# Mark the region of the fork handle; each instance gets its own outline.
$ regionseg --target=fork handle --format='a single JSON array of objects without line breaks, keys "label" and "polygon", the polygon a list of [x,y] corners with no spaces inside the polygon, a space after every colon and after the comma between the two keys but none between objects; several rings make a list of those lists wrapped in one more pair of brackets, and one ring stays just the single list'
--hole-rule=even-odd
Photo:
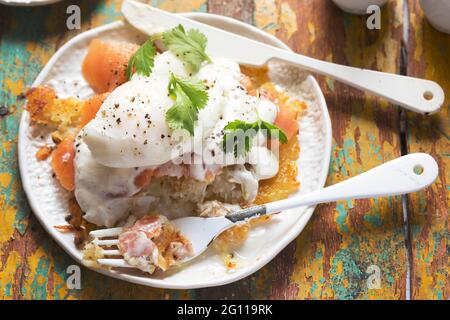
[{"label": "fork handle", "polygon": [[398,195],[418,191],[432,184],[438,175],[438,166],[436,162],[430,155],[423,153],[415,153],[400,157],[394,160],[385,163],[366,172],[337,184],[310,193],[241,210],[227,216],[227,218],[233,222],[243,221],[250,218],[260,215],[274,213],[293,208],[341,200],[356,199]]}]

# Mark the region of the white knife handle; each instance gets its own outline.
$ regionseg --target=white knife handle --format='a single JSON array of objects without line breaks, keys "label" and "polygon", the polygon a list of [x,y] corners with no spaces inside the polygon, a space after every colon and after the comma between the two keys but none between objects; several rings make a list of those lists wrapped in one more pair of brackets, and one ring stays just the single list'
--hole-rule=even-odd
[{"label": "white knife handle", "polygon": [[226,57],[244,64],[261,65],[272,59],[279,59],[307,70],[331,77],[349,85],[372,93],[410,110],[425,114],[436,112],[444,102],[444,93],[442,89],[437,83],[427,80],[345,66],[323,61],[300,55],[274,47],[188,19],[162,11],[140,2],[125,0],[122,6],[122,11],[127,20],[136,28],[145,33],[150,34],[171,28],[181,23],[187,28],[198,28],[208,37],[208,52],[214,55]]},{"label": "white knife handle", "polygon": [[297,207],[341,200],[367,198],[404,194],[420,190],[428,186],[434,182],[438,174],[438,166],[436,162],[430,155],[423,153],[413,153],[385,163],[366,172],[342,182],[314,192],[266,204],[266,213],[273,213]]},{"label": "white knife handle", "polygon": [[445,96],[443,89],[436,83],[432,81],[416,78],[352,67],[336,64],[281,50],[277,50],[278,52],[274,58],[279,59],[288,63],[299,66],[307,70],[328,76],[351,86],[371,93],[375,95],[386,99],[395,104],[416,112],[424,114],[429,114],[438,111],[444,102]]}]

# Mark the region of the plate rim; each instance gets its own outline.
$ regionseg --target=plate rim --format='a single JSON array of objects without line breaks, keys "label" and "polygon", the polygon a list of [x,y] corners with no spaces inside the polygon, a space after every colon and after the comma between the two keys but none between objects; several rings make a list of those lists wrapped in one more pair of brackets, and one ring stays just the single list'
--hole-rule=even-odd
[{"label": "plate rim", "polygon": [[[194,285],[190,284],[178,284],[169,282],[165,280],[138,276],[112,271],[107,269],[95,268],[87,266],[80,260],[78,250],[68,246],[60,235],[44,221],[45,217],[40,213],[36,199],[31,191],[31,181],[26,174],[26,154],[24,141],[26,126],[26,113],[24,109],[20,120],[18,136],[18,156],[20,176],[27,199],[31,209],[42,226],[61,248],[79,264],[94,271],[114,278],[151,287],[167,289],[193,289],[218,286],[238,281],[256,272],[268,263],[302,232],[315,210],[315,206],[307,207],[303,214],[307,219],[299,219],[290,229],[283,239],[271,248],[270,253],[265,255],[250,267],[244,268],[242,272],[237,271],[229,277],[199,282]],[[331,153],[332,135],[331,121],[324,95],[317,81],[311,74],[306,78],[311,82],[314,92],[318,99],[322,112],[325,130],[324,162],[318,180],[318,190],[324,187],[328,174]],[[68,41],[55,52],[36,78],[32,85],[33,87],[42,83],[45,77],[62,54],[73,44],[94,34],[123,25],[124,21],[120,20],[91,29],[79,34]],[[253,26],[232,18],[209,13],[182,13],[186,18],[209,18],[228,23],[252,33],[256,33],[262,37],[268,39],[284,49],[291,50],[287,45],[277,38]]]},{"label": "plate rim", "polygon": [[64,1],[62,0],[52,0],[38,1],[30,0],[27,2],[21,2],[14,0],[0,0],[0,5],[12,6],[19,7],[27,7],[42,6],[52,4],[54,3]]}]

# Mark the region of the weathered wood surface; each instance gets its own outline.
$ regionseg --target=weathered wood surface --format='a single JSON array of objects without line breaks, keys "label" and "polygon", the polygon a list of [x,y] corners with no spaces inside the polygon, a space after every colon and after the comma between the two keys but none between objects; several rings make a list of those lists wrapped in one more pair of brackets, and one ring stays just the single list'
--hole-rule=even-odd
[{"label": "weathered wood surface", "polygon": [[[401,198],[395,198],[341,202],[318,207],[313,218],[298,239],[274,261],[276,278],[270,296],[276,298],[336,298],[340,299],[369,298],[400,298],[405,296],[406,256],[402,226]],[[402,22],[402,9],[399,1],[391,1],[388,7],[383,9],[381,30],[370,31],[366,27],[366,18],[344,14],[328,1],[282,1],[271,7],[271,1],[257,1],[256,6],[256,25],[276,35],[289,44],[295,51],[328,61],[398,73]],[[333,147],[328,184],[332,184],[357,174],[400,155],[400,143],[398,125],[398,111],[392,106],[326,78],[318,77],[329,107],[333,128]],[[366,271],[369,265],[377,265],[381,271],[381,289],[368,289]],[[293,255],[295,261],[292,265],[287,262]],[[278,12],[275,17],[269,12]]]},{"label": "weathered wood surface", "polygon": [[437,160],[440,170],[437,182],[425,191],[409,196],[409,207],[413,265],[412,274],[412,297],[418,299],[450,299],[449,222],[450,168],[450,36],[435,30],[425,19],[419,7],[419,1],[409,0],[411,28],[409,34],[409,53],[408,74],[433,80],[439,83],[446,93],[446,100],[440,112],[430,117],[408,114],[407,121],[407,144],[409,152],[428,152]]},{"label": "weathered wood surface", "polygon": [[[9,106],[10,114],[3,117],[0,122],[2,153],[0,161],[0,298],[58,299],[127,298],[150,299],[161,298],[239,298],[298,299],[405,298],[407,278],[407,250],[404,236],[401,198],[342,202],[318,207],[312,220],[301,235],[267,266],[255,274],[239,282],[218,288],[182,291],[152,289],[115,280],[82,268],[82,290],[68,290],[65,284],[67,266],[74,263],[44,231],[28,208],[25,196],[21,188],[17,165],[17,130],[23,103],[20,94],[30,85],[41,69],[59,46],[78,33],[120,18],[120,1],[85,1],[75,1],[81,6],[83,26],[80,31],[67,31],[65,27],[66,2],[43,8],[0,8],[0,78],[2,85],[0,104]],[[153,4],[170,11],[207,11],[231,16],[255,25],[287,42],[295,51],[330,61],[392,72],[399,72],[402,25],[402,0],[392,1],[382,10],[382,28],[378,31],[368,31],[363,18],[344,14],[329,1],[283,0],[191,0],[187,1],[153,0]],[[399,110],[384,102],[320,76],[319,81],[326,96],[333,123],[333,148],[328,184],[335,183],[401,155]],[[437,186],[416,201],[412,198],[409,204],[414,216],[420,220],[413,232],[417,257],[414,261],[413,297],[448,297],[448,258],[445,252],[445,240],[448,235],[448,217],[441,202],[430,202],[431,193],[445,197],[448,186],[441,174],[443,189]],[[379,266],[381,273],[381,289],[369,289],[366,282],[368,276],[366,270],[369,265]],[[441,135],[439,151],[432,136],[425,147],[440,154],[442,161],[448,160],[448,135]],[[409,147],[413,152],[420,142],[414,144],[410,140],[425,139],[411,130]],[[442,210],[435,220],[428,218],[440,204]],[[448,113],[432,118],[443,123],[448,117]],[[432,56],[435,51],[431,45],[422,54]],[[414,72],[431,72],[429,68],[415,67]],[[423,241],[433,243],[435,247],[425,249]],[[445,72],[441,69],[440,75],[445,79]],[[423,253],[428,260],[423,263]],[[446,227],[439,226],[446,221]]]}]

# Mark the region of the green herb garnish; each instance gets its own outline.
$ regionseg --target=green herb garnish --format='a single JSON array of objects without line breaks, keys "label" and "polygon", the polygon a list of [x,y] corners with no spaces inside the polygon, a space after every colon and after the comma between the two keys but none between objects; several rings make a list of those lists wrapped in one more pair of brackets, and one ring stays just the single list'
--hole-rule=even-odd
[{"label": "green herb garnish", "polygon": [[287,136],[280,128],[275,125],[265,121],[260,118],[255,122],[251,123],[240,120],[236,120],[227,124],[224,128],[224,134],[222,142],[222,148],[224,152],[231,152],[232,149],[235,157],[245,156],[250,150],[253,139],[261,129],[268,139],[277,138],[280,142],[284,144],[288,142]]},{"label": "green herb garnish", "polygon": [[174,101],[173,105],[166,113],[166,121],[171,129],[185,129],[192,135],[194,135],[194,127],[195,123],[198,119],[198,113],[200,109],[204,108],[208,100],[208,94],[205,86],[202,81],[192,78],[179,78],[173,74],[171,74],[171,78],[169,83],[168,90],[170,95]]},{"label": "green herb garnish", "polygon": [[133,74],[136,73],[141,75],[148,76],[151,74],[152,69],[154,65],[154,59],[156,54],[156,50],[154,45],[154,41],[153,37],[150,37],[134,54],[130,59],[127,67],[126,74],[127,78],[130,80]]},{"label": "green herb garnish", "polygon": [[197,29],[190,29],[187,33],[181,24],[176,27],[163,33],[162,37],[165,47],[169,50],[185,63],[189,72],[197,72],[199,69],[203,61],[211,62],[211,60],[205,51],[207,43],[207,37]]}]

